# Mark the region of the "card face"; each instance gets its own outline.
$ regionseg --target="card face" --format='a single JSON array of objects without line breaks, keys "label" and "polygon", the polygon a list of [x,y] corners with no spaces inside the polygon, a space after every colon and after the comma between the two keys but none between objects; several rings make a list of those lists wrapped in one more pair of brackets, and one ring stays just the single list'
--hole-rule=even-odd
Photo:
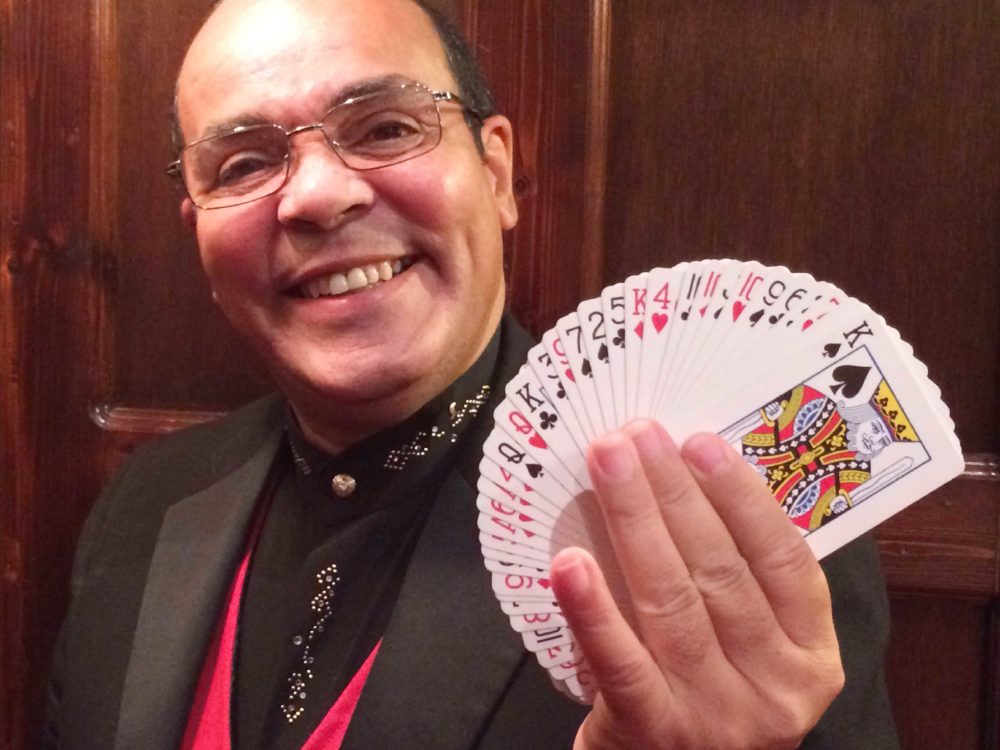
[{"label": "card face", "polygon": [[824,557],[963,471],[964,461],[960,451],[940,430],[940,416],[915,377],[900,358],[890,334],[873,321],[863,320],[841,335],[842,342],[804,359],[788,369],[817,368],[810,374],[790,384],[720,432],[762,476],[782,508],[807,539],[817,557]]},{"label": "card face", "polygon": [[494,429],[484,444],[477,487],[478,531],[484,564],[501,610],[560,691],[580,702],[594,700],[593,676],[553,593],[549,576],[553,557],[570,546],[590,551],[600,567],[619,611],[637,633],[633,605],[587,471],[587,447],[596,437],[640,416],[659,419],[678,444],[700,430],[721,434],[760,477],[790,521],[820,559],[960,473],[965,466],[954,425],[936,387],[910,347],[869,307],[810,275],[755,262],[723,259],[689,262],[632,276],[583,302],[548,331],[504,391],[505,397],[494,411]]},{"label": "card face", "polygon": [[626,326],[625,287],[624,283],[619,283],[605,289],[600,298],[607,332],[608,360],[608,367],[611,384],[611,391],[616,417],[616,426],[621,426],[627,419],[626,393],[627,389],[625,356],[626,340]]},{"label": "card face", "polygon": [[[542,344],[559,378],[562,392],[581,429],[588,443],[604,430],[602,425],[594,426],[581,394],[579,382],[568,351],[576,351],[579,358],[578,347],[574,336],[570,343],[564,342],[557,327],[543,334]],[[565,318],[560,321],[565,325],[569,322]]]},{"label": "card face", "polygon": [[[552,401],[546,389],[530,366],[524,365],[513,379],[508,383],[505,391],[511,409],[520,413],[544,440],[552,452],[571,474],[578,476],[585,474],[584,451],[587,445],[580,445],[583,436],[579,434],[573,435],[572,428],[573,422],[567,419]],[[498,421],[503,421],[503,417],[496,417]]]},{"label": "card face", "polygon": [[638,368],[635,379],[636,391],[633,418],[650,416],[660,389],[659,375],[665,359],[669,357],[669,351],[678,341],[677,330],[681,322],[678,313],[678,307],[685,274],[692,264],[684,263],[670,269],[654,269],[649,273],[644,297],[643,336]]},{"label": "card face", "polygon": [[577,319],[582,331],[583,343],[591,369],[590,385],[594,403],[592,407],[588,402],[588,410],[599,411],[605,431],[613,429],[620,424],[613,390],[611,366],[611,350],[614,335],[608,322],[605,317],[602,300],[598,298],[582,302],[577,309]]},{"label": "card face", "polygon": [[652,272],[630,276],[623,284],[623,293],[625,309],[625,318],[623,329],[625,337],[624,348],[626,394],[626,421],[634,419],[636,415],[637,390],[645,328],[646,296],[646,287],[649,274],[658,271],[654,268]]},{"label": "card face", "polygon": [[[557,322],[555,330],[559,333],[553,344],[553,353],[558,352],[565,356],[569,363],[569,378],[575,389],[595,435],[600,435],[608,430],[608,424],[613,424],[613,413],[608,420],[604,413],[605,408],[599,400],[595,384],[595,367],[604,366],[601,362],[592,358],[586,344],[586,339],[593,336],[605,337],[602,313],[599,308],[599,300],[591,300],[591,314],[597,320],[581,320],[576,312],[562,318]],[[598,309],[592,309],[595,302]]]},{"label": "card face", "polygon": [[568,363],[561,363],[559,356],[554,360],[545,344],[541,343],[530,349],[527,362],[550,401],[556,407],[559,418],[576,441],[580,450],[584,451],[590,440],[569,398],[560,370],[565,370]]}]

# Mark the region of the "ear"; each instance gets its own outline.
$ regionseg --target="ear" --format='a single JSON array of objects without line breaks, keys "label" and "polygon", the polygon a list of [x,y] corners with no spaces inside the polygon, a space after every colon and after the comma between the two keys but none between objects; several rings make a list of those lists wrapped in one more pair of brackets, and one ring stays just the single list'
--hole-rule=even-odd
[{"label": "ear", "polygon": [[189,197],[182,198],[179,208],[179,211],[182,222],[190,231],[196,230],[197,214],[197,209]]},{"label": "ear", "polygon": [[490,173],[494,198],[502,228],[506,230],[512,229],[518,221],[518,211],[513,192],[513,136],[511,122],[505,117],[495,114],[484,121],[481,132],[484,149],[484,165]]}]

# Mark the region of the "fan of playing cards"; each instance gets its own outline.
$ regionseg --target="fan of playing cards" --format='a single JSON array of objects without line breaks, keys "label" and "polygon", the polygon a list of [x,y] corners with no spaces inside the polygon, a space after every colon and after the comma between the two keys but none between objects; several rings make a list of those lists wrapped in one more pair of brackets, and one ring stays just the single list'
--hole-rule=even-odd
[{"label": "fan of playing cards", "polygon": [[587,523],[583,499],[590,486],[585,464],[585,448],[594,437],[641,416],[658,419],[679,443],[694,432],[709,431],[722,435],[754,466],[818,557],[825,556],[960,473],[964,465],[954,426],[937,388],[897,332],[867,306],[831,285],[785,268],[733,260],[707,260],[651,270],[606,288],[599,297],[584,302],[543,336],[505,392],[506,397],[495,412],[495,427],[485,445],[478,488],[480,542],[495,593],[512,625],[560,689],[584,703],[592,699],[586,667],[548,585],[549,565],[556,552],[571,545],[586,548],[597,557],[624,613],[629,617],[625,587],[600,523]]}]

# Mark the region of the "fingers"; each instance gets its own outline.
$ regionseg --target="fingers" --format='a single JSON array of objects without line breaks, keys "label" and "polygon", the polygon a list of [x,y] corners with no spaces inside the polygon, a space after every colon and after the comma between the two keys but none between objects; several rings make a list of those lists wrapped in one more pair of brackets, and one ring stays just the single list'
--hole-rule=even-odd
[{"label": "fingers", "polygon": [[695,435],[685,443],[682,454],[697,483],[732,536],[741,556],[746,560],[778,623],[791,640],[800,645],[825,645],[823,641],[836,638],[833,631],[830,597],[825,577],[818,563],[799,532],[781,510],[767,487],[748,464],[720,438],[714,435]]},{"label": "fingers", "polygon": [[599,568],[591,556],[580,548],[570,548],[560,552],[553,560],[550,573],[555,594],[601,691],[602,699],[613,710],[626,716],[648,700],[669,701],[670,695],[659,668],[621,615],[612,598]]},{"label": "fingers", "polygon": [[[786,635],[796,644],[826,647],[832,634],[825,578],[797,531],[787,520],[753,470],[721,439],[707,435],[693,438],[681,454],[660,425],[644,419],[626,427],[623,435],[603,437],[592,446],[592,479],[601,499],[609,534],[636,605],[640,630],[658,661],[684,671],[677,657],[690,662],[710,655],[714,644],[742,669],[757,670],[783,646]],[[640,466],[631,476],[616,470],[616,462],[628,455],[621,443],[632,443]]]},{"label": "fingers", "polygon": [[632,614],[620,612],[593,558],[578,549],[563,550],[552,562],[552,584],[600,692],[595,707],[578,738],[579,747],[691,747],[726,746],[795,747],[833,698],[843,681],[824,576],[798,531],[787,519],[755,472],[722,439],[708,435],[692,437],[680,451],[658,425],[645,419],[594,441],[588,454],[588,467],[613,552],[627,585]]},{"label": "fingers", "polygon": [[[659,504],[646,477],[635,444],[623,433],[610,433],[591,444],[589,466],[593,485],[599,499],[609,538],[628,586],[634,615],[641,635],[657,662],[681,673],[697,671],[718,658],[718,645],[704,601],[689,572],[687,563],[675,543],[676,539],[668,530]],[[674,449],[675,461],[681,461],[679,453]],[[692,490],[698,489],[691,479]]]}]

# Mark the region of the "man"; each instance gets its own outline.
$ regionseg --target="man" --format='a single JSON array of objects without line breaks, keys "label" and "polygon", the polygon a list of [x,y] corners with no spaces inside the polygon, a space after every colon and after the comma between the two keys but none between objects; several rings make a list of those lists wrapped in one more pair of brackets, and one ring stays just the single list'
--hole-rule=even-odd
[{"label": "man", "polygon": [[590,472],[636,615],[635,633],[615,608],[596,563],[581,550],[565,550],[552,562],[552,584],[592,669],[599,695],[590,712],[556,694],[505,623],[479,564],[472,487],[493,398],[523,359],[528,341],[503,314],[502,233],[518,218],[511,188],[513,128],[467,80],[463,53],[445,23],[413,0],[224,0],[203,26],[189,49],[177,83],[177,114],[184,145],[178,166],[187,193],[180,214],[197,236],[203,265],[220,308],[261,355],[283,394],[139,452],[101,498],[82,537],[74,577],[74,601],[63,632],[53,685],[49,743],[59,747],[333,747],[356,748],[768,748],[895,746],[879,666],[885,635],[885,610],[871,546],[856,547],[827,565],[838,618],[835,632],[825,574],[754,474],[718,437],[698,436],[679,449],[659,426],[644,420],[594,442],[589,453]]}]

